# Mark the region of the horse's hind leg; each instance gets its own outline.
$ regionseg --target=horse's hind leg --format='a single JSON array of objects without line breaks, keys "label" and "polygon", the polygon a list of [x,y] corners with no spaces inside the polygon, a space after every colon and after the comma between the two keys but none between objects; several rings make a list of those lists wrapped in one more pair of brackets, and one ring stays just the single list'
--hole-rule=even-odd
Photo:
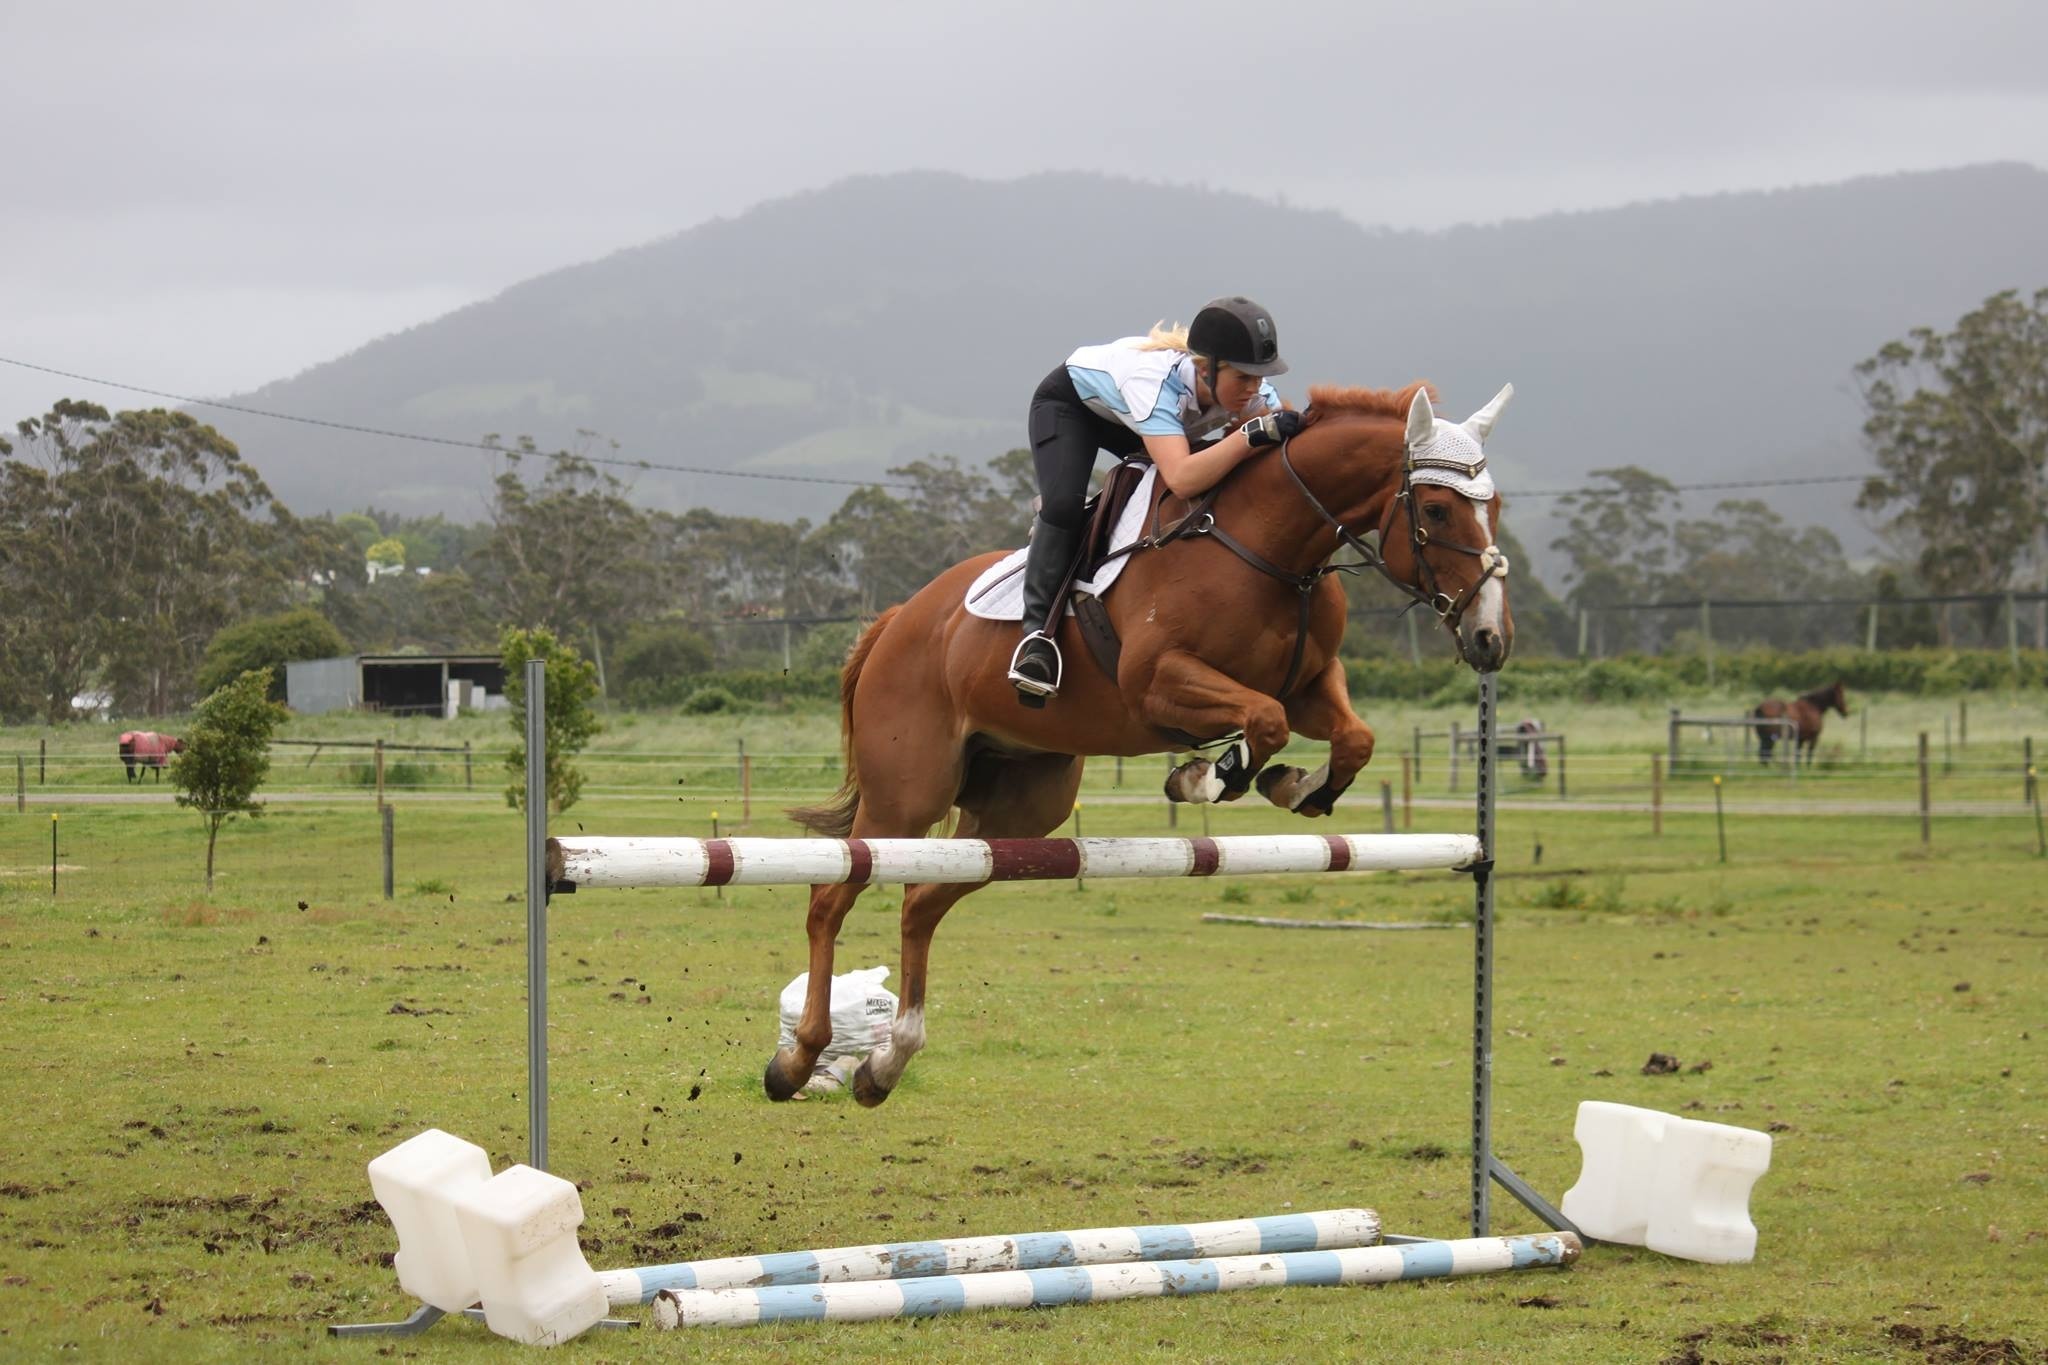
[{"label": "horse's hind leg", "polygon": [[804,1011],[796,1029],[794,1046],[778,1049],[767,1064],[763,1085],[770,1100],[789,1100],[810,1081],[818,1057],[831,1040],[830,993],[835,941],[844,919],[865,885],[825,884],[812,887],[807,922],[809,945],[808,978]]},{"label": "horse's hind leg", "polygon": [[[959,798],[960,812],[955,838],[1040,838],[1059,826],[1072,811],[1084,761],[1064,755],[1041,755],[1016,759],[982,758],[973,765]],[[924,1010],[931,940],[939,923],[954,904],[984,884],[919,884],[907,888],[903,907],[899,1008],[889,1040],[863,1061],[853,1080],[853,1094],[863,1106],[881,1105],[897,1085],[910,1060],[925,1044]]]},{"label": "horse's hind leg", "polygon": [[[764,1087],[771,1100],[789,1100],[809,1082],[819,1056],[831,1040],[830,993],[835,944],[841,925],[865,885],[827,884],[812,887],[807,924],[809,951],[805,1004],[792,1047],[777,1049],[764,1072]],[[861,761],[862,794],[849,835],[855,838],[922,836],[945,815],[958,783],[958,758],[950,765],[934,756],[924,776],[913,782],[876,753]]]}]

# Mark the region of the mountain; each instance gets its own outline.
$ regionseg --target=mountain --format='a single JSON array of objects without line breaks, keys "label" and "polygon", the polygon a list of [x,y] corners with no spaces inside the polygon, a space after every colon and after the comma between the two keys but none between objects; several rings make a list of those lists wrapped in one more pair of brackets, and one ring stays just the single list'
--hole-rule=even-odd
[{"label": "mountain", "polygon": [[[1231,194],[1063,172],[998,182],[927,172],[850,179],[529,281],[234,401],[325,420],[470,440],[492,432],[575,448],[580,428],[620,444],[619,456],[743,471],[862,478],[936,451],[978,461],[1020,443],[1030,390],[1071,348],[1189,315],[1212,293],[1247,292],[1275,310],[1293,370],[1280,387],[1299,402],[1310,381],[1392,386],[1427,376],[1460,416],[1512,379],[1518,393],[1495,438],[1497,473],[1512,491],[1570,486],[1595,467],[1634,462],[1683,481],[1862,472],[1852,365],[1915,325],[1946,326],[1997,289],[2048,284],[2048,172],[2004,163],[1778,191],[1691,198],[1432,232],[1372,230],[1336,214]],[[304,511],[372,506],[475,518],[487,488],[492,456],[313,427],[237,421],[230,428],[288,506]],[[819,518],[837,506],[846,488],[646,471],[631,476],[646,504]],[[1786,514],[1855,532],[1849,490],[1828,487],[1778,497]]]}]

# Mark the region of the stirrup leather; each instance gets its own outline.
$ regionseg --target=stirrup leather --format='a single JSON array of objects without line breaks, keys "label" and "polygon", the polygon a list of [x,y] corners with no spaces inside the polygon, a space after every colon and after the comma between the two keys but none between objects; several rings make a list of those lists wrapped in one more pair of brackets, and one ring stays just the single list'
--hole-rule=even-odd
[{"label": "stirrup leather", "polygon": [[[1030,632],[1022,638],[1013,652],[1008,673],[1008,681],[1018,690],[1042,697],[1055,696],[1063,682],[1064,672],[1063,656],[1055,640],[1044,630]],[[1026,646],[1035,640],[1043,640],[1052,652],[1054,668],[1052,683],[1048,684],[1041,679],[1020,672],[1017,666]]]}]

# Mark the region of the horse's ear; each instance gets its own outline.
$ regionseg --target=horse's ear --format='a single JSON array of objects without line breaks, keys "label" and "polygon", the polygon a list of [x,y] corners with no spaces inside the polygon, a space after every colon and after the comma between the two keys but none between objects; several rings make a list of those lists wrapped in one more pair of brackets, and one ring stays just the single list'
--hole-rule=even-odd
[{"label": "horse's ear", "polygon": [[1483,408],[1466,419],[1462,426],[1483,445],[1490,434],[1501,411],[1514,394],[1512,383],[1505,385]]},{"label": "horse's ear", "polygon": [[1418,387],[1412,400],[1407,419],[1405,439],[1407,446],[1411,449],[1425,444],[1433,438],[1435,419],[1426,389]]}]

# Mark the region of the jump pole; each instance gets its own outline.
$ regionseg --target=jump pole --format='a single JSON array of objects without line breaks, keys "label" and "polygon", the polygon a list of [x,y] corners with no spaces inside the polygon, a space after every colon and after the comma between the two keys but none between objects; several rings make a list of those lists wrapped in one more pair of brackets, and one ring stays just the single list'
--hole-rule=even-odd
[{"label": "jump pole", "polygon": [[646,1305],[663,1292],[732,1290],[898,1280],[1136,1262],[1321,1251],[1368,1246],[1380,1240],[1381,1223],[1376,1211],[1357,1208],[1181,1225],[1128,1226],[921,1241],[705,1260],[599,1273],[612,1308]]},{"label": "jump pole", "polygon": [[1320,1251],[1099,1265],[823,1285],[717,1290],[664,1290],[654,1298],[652,1320],[658,1327],[741,1326],[790,1321],[865,1321],[986,1309],[1040,1307],[1298,1285],[1358,1284],[1570,1264],[1580,1256],[1581,1238],[1562,1232],[1531,1236],[1444,1241]]}]

